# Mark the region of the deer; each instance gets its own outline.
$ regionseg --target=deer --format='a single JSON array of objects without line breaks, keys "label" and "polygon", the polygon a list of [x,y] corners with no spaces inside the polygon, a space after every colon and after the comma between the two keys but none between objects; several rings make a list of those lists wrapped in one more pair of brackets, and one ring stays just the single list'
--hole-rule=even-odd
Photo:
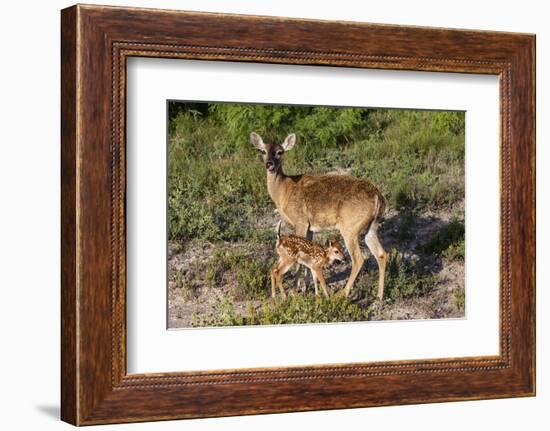
[{"label": "deer", "polygon": [[380,242],[377,231],[386,208],[386,200],[376,186],[366,179],[340,174],[319,174],[307,173],[296,175],[286,175],[283,170],[284,154],[292,149],[296,142],[296,135],[292,133],[281,143],[265,143],[259,134],[252,132],[249,137],[253,145],[260,153],[267,173],[267,190],[281,218],[293,228],[296,236],[312,239],[314,232],[337,229],[340,233],[351,258],[352,267],[350,275],[341,293],[348,297],[365,260],[361,252],[359,240],[361,233],[366,232],[364,239],[368,248],[375,258],[379,269],[379,274],[377,300],[383,299],[385,273],[387,261],[387,254]]},{"label": "deer", "polygon": [[317,297],[318,293],[317,279],[319,282],[324,295],[328,297],[329,295],[324,277],[322,272],[324,268],[336,261],[345,261],[346,259],[344,252],[340,243],[335,239],[329,239],[325,247],[315,243],[305,238],[294,235],[285,235],[281,236],[281,221],[278,222],[277,229],[277,237],[276,250],[279,257],[278,261],[273,267],[271,273],[271,278],[272,298],[276,297],[276,285],[278,286],[282,297],[287,298],[282,283],[282,278],[291,266],[297,263],[303,265],[311,270],[314,282],[315,294]]}]

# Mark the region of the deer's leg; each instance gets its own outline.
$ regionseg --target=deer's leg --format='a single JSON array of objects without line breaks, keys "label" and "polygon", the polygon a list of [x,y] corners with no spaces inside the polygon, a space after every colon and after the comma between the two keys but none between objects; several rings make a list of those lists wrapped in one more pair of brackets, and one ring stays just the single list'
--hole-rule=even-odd
[{"label": "deer's leg", "polygon": [[307,228],[305,237],[310,241],[313,241],[313,232],[309,229],[309,225]]},{"label": "deer's leg", "polygon": [[312,272],[315,280],[316,277],[318,279],[322,289],[324,296],[327,297],[329,296],[327,288],[322,271],[318,268],[312,268]]},{"label": "deer's leg", "polygon": [[375,219],[371,224],[370,228],[365,236],[365,241],[369,249],[375,258],[377,262],[379,270],[379,282],[377,296],[378,299],[382,299],[383,296],[385,273],[387,261],[387,254],[380,242],[377,234],[378,224]]},{"label": "deer's leg", "polygon": [[350,276],[343,291],[343,292],[346,297],[349,296],[351,290],[354,284],[356,278],[358,274],[362,268],[364,261],[361,251],[358,238],[360,233],[355,230],[351,231],[341,231],[345,243],[352,260],[352,267]]}]

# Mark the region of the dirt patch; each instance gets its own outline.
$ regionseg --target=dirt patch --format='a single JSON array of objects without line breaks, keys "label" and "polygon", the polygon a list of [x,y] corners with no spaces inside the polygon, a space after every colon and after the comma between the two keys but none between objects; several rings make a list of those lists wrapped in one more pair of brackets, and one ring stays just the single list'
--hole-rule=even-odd
[{"label": "dirt patch", "polygon": [[[460,318],[464,316],[464,260],[457,256],[449,257],[439,254],[431,254],[422,247],[455,218],[464,218],[464,207],[461,203],[449,210],[417,214],[393,212],[387,214],[380,230],[381,241],[387,251],[392,251],[407,269],[429,281],[418,286],[429,285],[421,289],[411,285],[413,290],[405,295],[400,293],[396,284],[391,291],[391,278],[387,285],[387,294],[394,296],[371,308],[374,299],[374,289],[377,282],[377,265],[366,247],[362,244],[363,254],[367,259],[349,301],[369,309],[368,320],[438,319],[445,318]],[[170,242],[168,252],[168,323],[171,328],[196,326],[200,319],[216,312],[216,307],[225,298],[230,298],[237,314],[245,315],[251,308],[257,310],[270,300],[269,269],[276,261],[274,246],[275,236],[273,231],[273,238],[262,243],[239,242],[209,244]],[[331,292],[335,293],[342,289],[350,273],[350,263],[341,263],[329,267],[325,274]],[[298,275],[292,270],[285,275],[284,281],[287,292],[291,295],[300,295],[303,291],[296,287]],[[277,213],[268,213],[257,222],[263,227],[274,226],[278,219]],[[322,242],[329,234],[316,234],[315,241]],[[305,284],[309,292],[314,288],[310,281]]]}]

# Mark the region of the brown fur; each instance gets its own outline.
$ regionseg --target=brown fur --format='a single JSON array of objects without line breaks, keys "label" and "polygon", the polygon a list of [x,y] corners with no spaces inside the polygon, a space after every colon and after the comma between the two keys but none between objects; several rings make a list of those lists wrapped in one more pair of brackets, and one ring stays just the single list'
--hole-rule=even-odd
[{"label": "brown fur", "polygon": [[267,170],[267,185],[268,191],[282,219],[294,227],[297,236],[312,238],[311,232],[329,229],[338,229],[342,235],[352,259],[352,271],[344,289],[344,294],[348,296],[364,261],[359,244],[359,235],[366,230],[365,242],[376,259],[379,267],[379,277],[378,298],[382,299],[387,255],[378,238],[377,233],[378,224],[386,208],[385,200],[381,193],[370,181],[345,175],[325,174],[306,174],[294,176],[285,175],[282,168],[283,154],[294,146],[296,138],[294,134],[289,135],[282,144],[265,144],[259,135],[252,133],[251,140],[255,147],[260,151]]},{"label": "brown fur", "polygon": [[323,247],[304,238],[293,235],[288,235],[280,236],[280,221],[276,250],[279,256],[279,261],[272,267],[271,275],[272,298],[276,295],[276,286],[277,284],[283,298],[287,298],[282,285],[282,276],[293,264],[297,263],[305,266],[311,270],[315,284],[315,294],[318,295],[317,280],[320,282],[324,295],[328,297],[328,292],[322,271],[323,269],[336,260],[345,260],[345,256],[341,246],[336,240],[330,240],[327,246]]}]

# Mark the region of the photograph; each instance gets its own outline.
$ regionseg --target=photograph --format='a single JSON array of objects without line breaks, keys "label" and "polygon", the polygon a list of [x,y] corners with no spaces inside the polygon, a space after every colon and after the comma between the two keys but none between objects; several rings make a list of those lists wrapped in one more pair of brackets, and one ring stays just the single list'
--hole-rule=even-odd
[{"label": "photograph", "polygon": [[167,102],[167,328],[182,328],[438,319],[465,318],[465,112],[390,108],[181,101],[171,100]]}]

